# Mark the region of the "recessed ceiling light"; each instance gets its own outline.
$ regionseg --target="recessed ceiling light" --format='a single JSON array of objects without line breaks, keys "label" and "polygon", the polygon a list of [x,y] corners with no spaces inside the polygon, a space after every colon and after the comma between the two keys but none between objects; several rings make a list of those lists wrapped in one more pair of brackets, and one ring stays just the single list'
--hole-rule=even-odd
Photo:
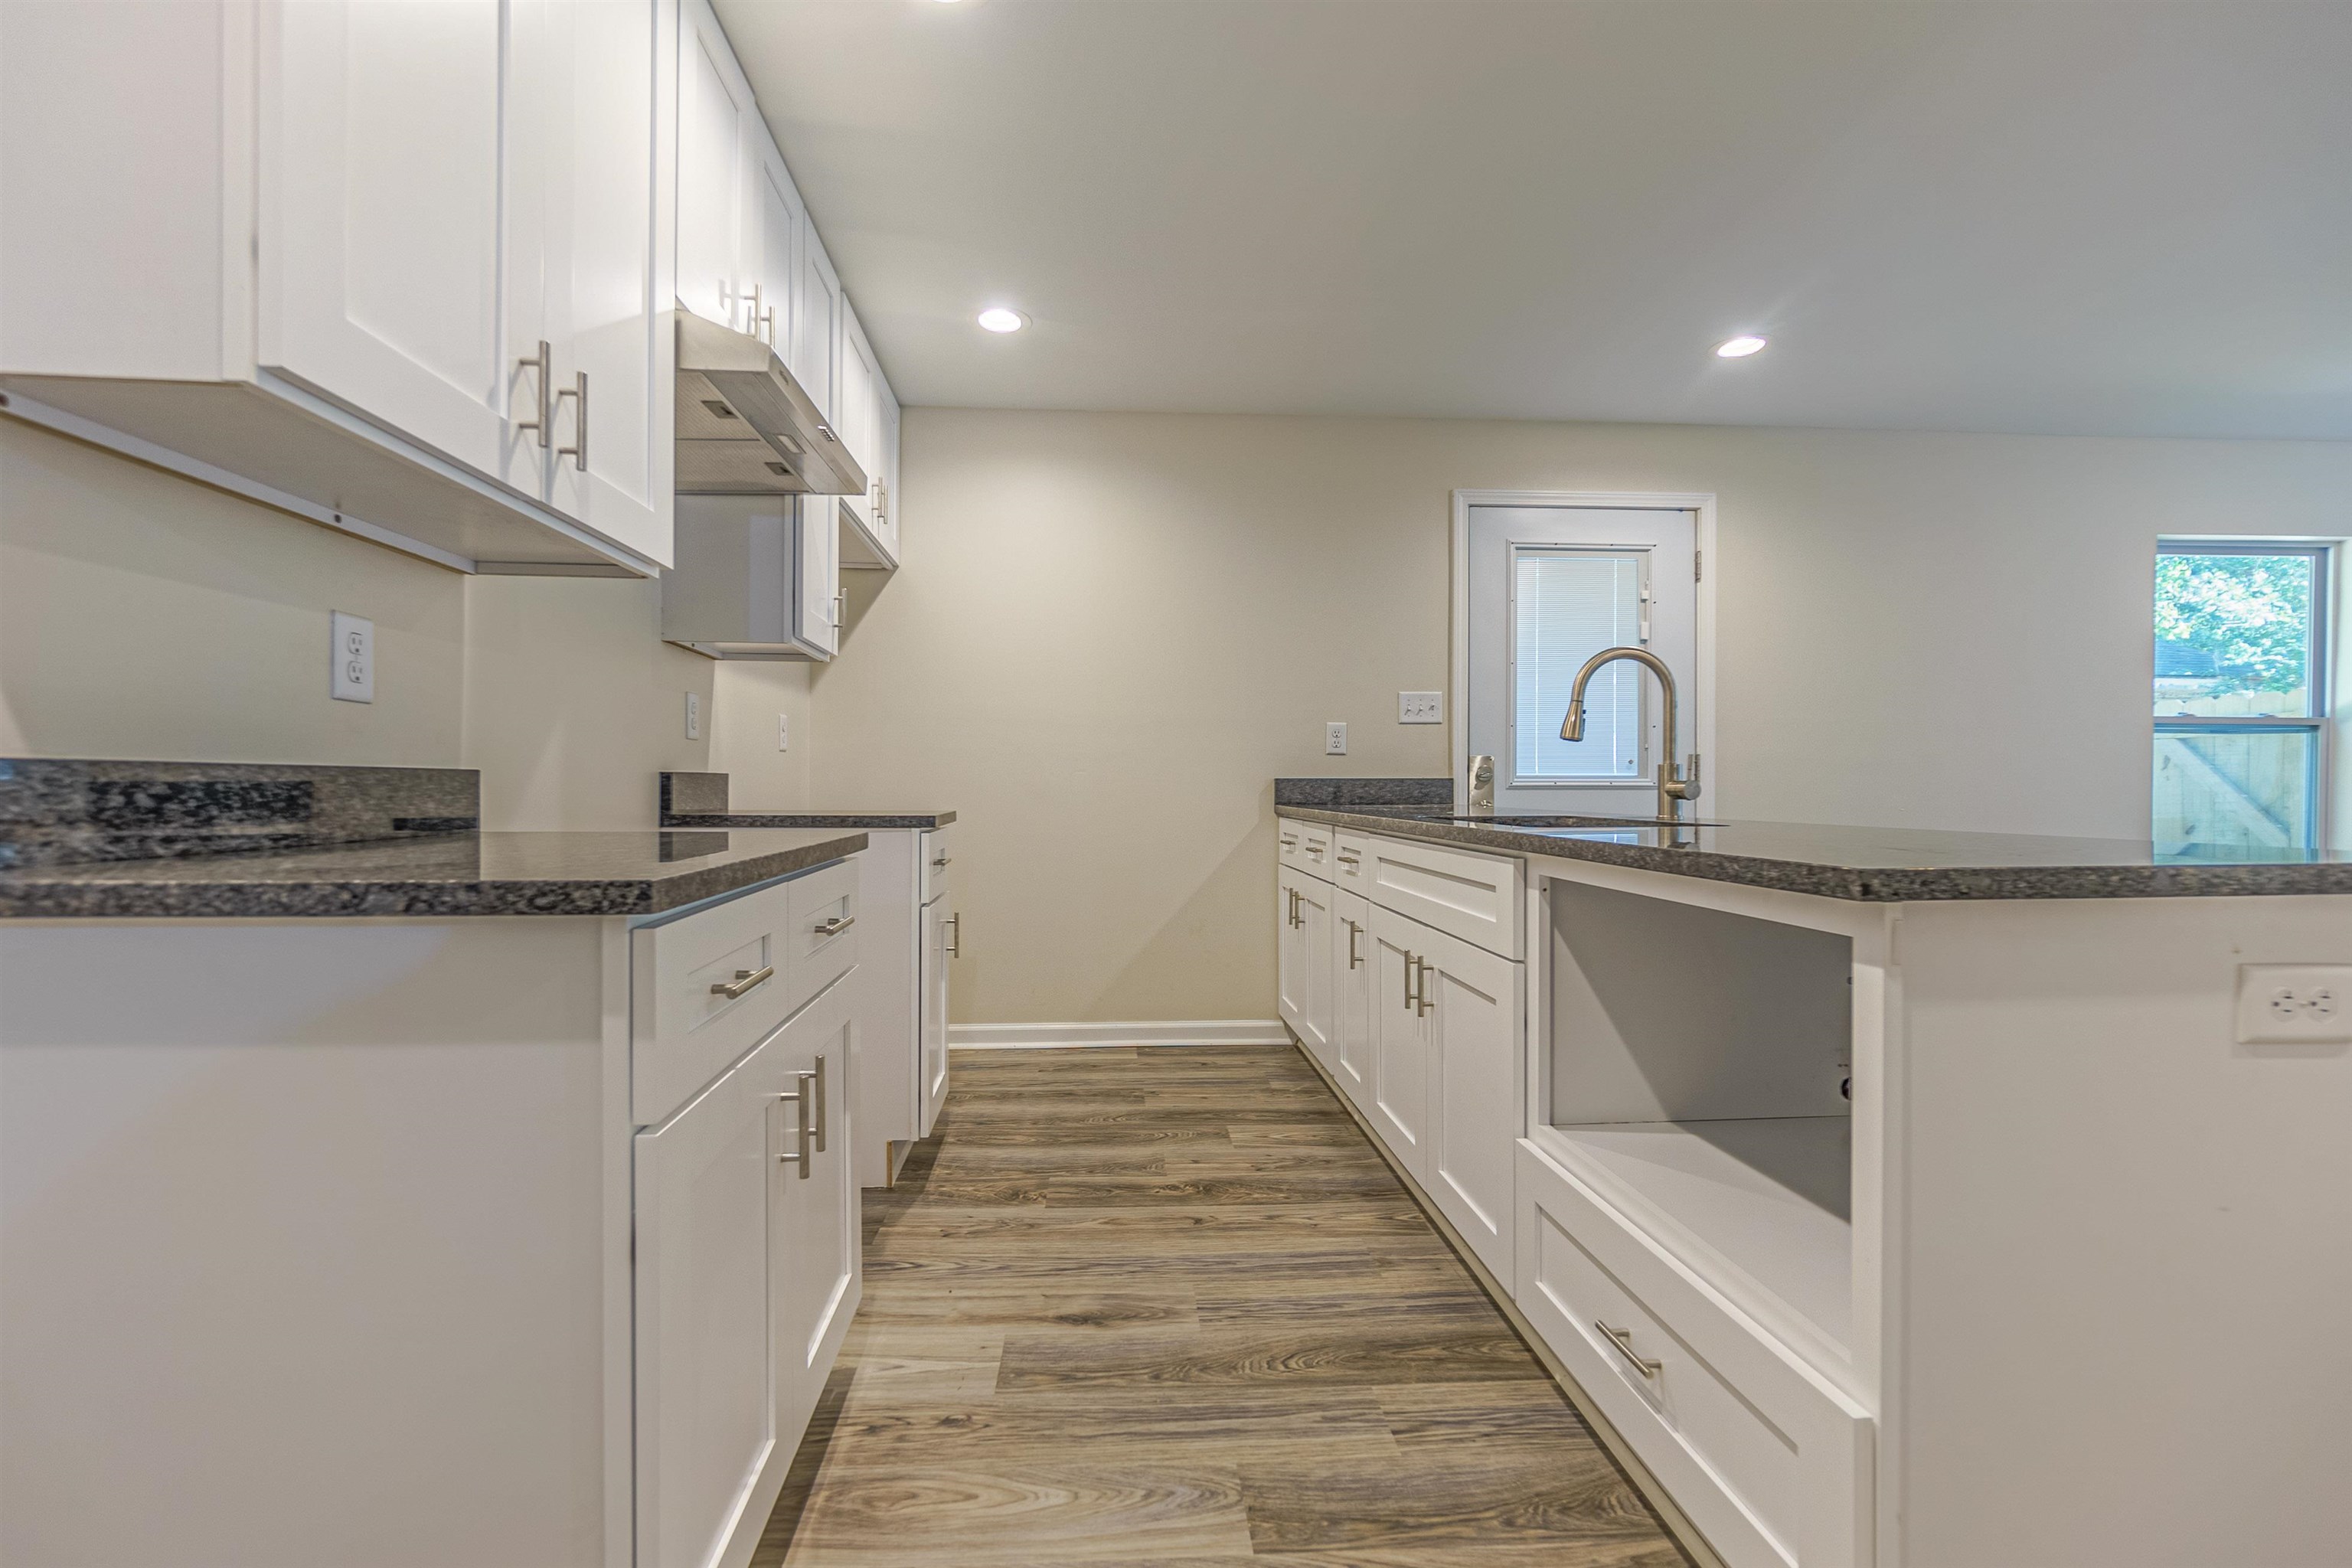
[{"label": "recessed ceiling light", "polygon": [[1028,324],[1027,318],[1016,311],[1000,307],[986,309],[978,314],[977,323],[985,330],[996,333],[1009,333],[1020,331]]},{"label": "recessed ceiling light", "polygon": [[1732,338],[1717,345],[1714,352],[1717,356],[1728,359],[1744,357],[1754,354],[1767,346],[1768,339],[1758,335],[1740,335]]}]

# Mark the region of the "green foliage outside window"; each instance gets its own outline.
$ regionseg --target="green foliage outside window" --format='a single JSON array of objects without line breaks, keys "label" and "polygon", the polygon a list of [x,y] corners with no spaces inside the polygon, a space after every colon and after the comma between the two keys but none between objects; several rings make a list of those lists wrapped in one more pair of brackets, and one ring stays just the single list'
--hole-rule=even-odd
[{"label": "green foliage outside window", "polygon": [[2289,693],[2305,686],[2308,658],[2314,573],[2311,556],[2188,554],[2159,554],[2156,571],[2155,626],[2156,637],[2203,652],[2211,658],[2214,672],[2237,691]]}]

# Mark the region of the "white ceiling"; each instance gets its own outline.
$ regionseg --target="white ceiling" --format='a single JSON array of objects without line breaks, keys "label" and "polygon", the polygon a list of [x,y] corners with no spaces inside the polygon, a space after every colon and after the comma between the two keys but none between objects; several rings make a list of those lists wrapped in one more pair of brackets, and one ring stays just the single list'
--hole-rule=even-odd
[{"label": "white ceiling", "polygon": [[[908,404],[1057,408],[1413,415],[2215,437],[2352,437],[2352,0],[719,0],[718,8],[896,390]],[[1007,338],[978,331],[973,313],[999,302],[1028,313],[1034,326]],[[1754,359],[1717,362],[1712,344],[1749,330],[1773,339]]]}]

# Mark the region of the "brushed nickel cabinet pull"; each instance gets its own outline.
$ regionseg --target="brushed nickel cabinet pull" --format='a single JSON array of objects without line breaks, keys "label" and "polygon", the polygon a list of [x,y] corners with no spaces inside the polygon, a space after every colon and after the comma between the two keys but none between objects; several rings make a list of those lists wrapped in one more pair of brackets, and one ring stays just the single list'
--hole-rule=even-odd
[{"label": "brushed nickel cabinet pull", "polygon": [[1418,959],[1409,952],[1404,952],[1403,984],[1404,1005],[1408,1011],[1417,1011],[1418,1000],[1415,994],[1414,982],[1419,963]]},{"label": "brushed nickel cabinet pull", "polygon": [[1343,853],[1337,857],[1338,863],[1347,865],[1357,865],[1360,863],[1360,856]]},{"label": "brushed nickel cabinet pull", "polygon": [[951,857],[941,856],[932,859],[929,863],[934,868],[943,868],[951,863]]},{"label": "brushed nickel cabinet pull", "polygon": [[714,983],[709,987],[711,994],[723,995],[731,1000],[740,998],[772,977],[776,972],[772,964],[755,970],[738,970],[733,983]]},{"label": "brushed nickel cabinet pull", "polygon": [[803,1073],[796,1075],[802,1092],[775,1094],[772,1098],[779,1101],[792,1103],[795,1108],[795,1152],[777,1154],[777,1163],[797,1164],[799,1176],[804,1180],[810,1175],[812,1131],[809,1118],[810,1100],[808,1080],[814,1075]]},{"label": "brushed nickel cabinet pull", "polygon": [[577,469],[583,471],[587,469],[588,427],[588,374],[583,370],[575,373],[574,387],[560,389],[554,394],[557,406],[566,398],[575,399],[575,445],[555,448],[557,458],[572,457]]},{"label": "brushed nickel cabinet pull", "polygon": [[1642,1358],[1632,1347],[1630,1331],[1612,1328],[1597,1319],[1594,1325],[1646,1381],[1654,1379],[1663,1369],[1663,1362]]},{"label": "brushed nickel cabinet pull", "polygon": [[813,928],[815,934],[828,937],[836,935],[856,924],[856,916],[843,917],[834,917]]},{"label": "brushed nickel cabinet pull", "polygon": [[529,421],[518,421],[513,427],[518,431],[532,431],[537,433],[537,444],[544,450],[551,441],[551,350],[548,340],[540,340],[535,356],[520,359],[518,363],[520,368],[535,372],[535,418]]},{"label": "brushed nickel cabinet pull", "polygon": [[1417,960],[1419,973],[1419,982],[1417,1000],[1417,1014],[1423,1016],[1434,1009],[1434,998],[1430,983],[1434,967],[1425,960]]},{"label": "brushed nickel cabinet pull", "polygon": [[813,1076],[814,1083],[814,1101],[813,1118],[814,1130],[814,1142],[816,1150],[821,1153],[826,1149],[826,1125],[827,1079],[825,1057],[820,1054],[814,1058],[814,1070]]},{"label": "brushed nickel cabinet pull", "polygon": [[1362,961],[1357,947],[1357,939],[1362,932],[1363,928],[1351,920],[1346,921],[1349,930],[1348,948],[1349,952],[1349,965],[1351,970],[1360,966]]},{"label": "brushed nickel cabinet pull", "polygon": [[947,917],[946,922],[952,933],[952,938],[946,950],[949,956],[960,956],[961,930],[960,925],[961,917],[959,913]]}]

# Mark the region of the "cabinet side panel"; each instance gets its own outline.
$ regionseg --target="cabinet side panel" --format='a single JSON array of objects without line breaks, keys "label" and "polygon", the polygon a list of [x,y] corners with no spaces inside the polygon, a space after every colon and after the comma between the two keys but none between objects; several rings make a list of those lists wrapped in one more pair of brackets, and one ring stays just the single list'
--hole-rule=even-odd
[{"label": "cabinet side panel", "polygon": [[1889,1152],[1905,1167],[1895,1228],[1902,1285],[1888,1349],[1901,1367],[1890,1411],[1903,1568],[1982,1568],[1985,1563],[2291,1568],[2340,1560],[2352,1531],[2352,1432],[2342,1409],[2352,1370],[2344,1305],[2352,1291],[2352,1047],[2236,1045],[2233,993],[2242,962],[2352,963],[2352,900],[2231,898],[1915,906],[1906,910],[1899,947],[1905,1005],[1899,1141]]},{"label": "cabinet side panel", "polygon": [[597,921],[495,919],[449,923],[324,921],[41,925],[0,929],[0,1381],[8,1415],[0,1426],[0,1562],[28,1563],[235,1563],[246,1568],[406,1568],[602,1561],[605,1530],[603,1053]]},{"label": "cabinet side panel", "polygon": [[106,5],[12,4],[0,8],[0,369],[12,374],[211,380],[221,375],[224,20],[221,5],[192,0],[115,0]]}]

